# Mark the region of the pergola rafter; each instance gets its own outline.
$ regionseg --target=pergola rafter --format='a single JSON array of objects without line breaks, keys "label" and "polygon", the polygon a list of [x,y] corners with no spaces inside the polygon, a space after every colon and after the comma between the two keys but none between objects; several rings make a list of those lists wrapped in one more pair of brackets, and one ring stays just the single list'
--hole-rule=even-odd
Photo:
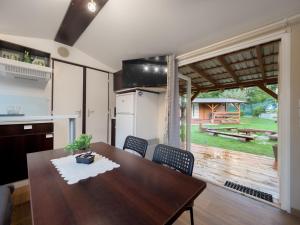
[{"label": "pergola rafter", "polygon": [[258,85],[259,88],[271,96],[277,100],[278,100],[278,96],[277,93],[274,92],[265,85],[261,84],[263,85]]},{"label": "pergola rafter", "polygon": [[194,64],[191,64],[187,66],[191,69],[191,70],[205,79],[211,83],[215,86],[216,86],[215,81],[204,71],[198,67]]},{"label": "pergola rafter", "polygon": [[259,67],[262,75],[262,79],[265,79],[265,74],[264,63],[262,55],[261,47],[262,46],[258,45],[255,47],[257,58],[259,63]]},{"label": "pergola rafter", "polygon": [[268,43],[263,44],[236,51],[219,56],[182,66],[179,69],[182,75],[185,75],[191,78],[192,84],[193,100],[201,92],[239,88],[242,88],[256,86],[260,88],[273,97],[278,98],[277,94],[265,86],[271,84],[277,84],[278,82],[279,66],[278,65],[279,41],[273,41]]},{"label": "pergola rafter", "polygon": [[254,86],[259,86],[264,83],[267,84],[274,84],[278,83],[278,79],[276,78],[269,78],[271,79],[259,80],[254,81],[240,82],[238,87],[235,83],[231,84],[220,85],[207,87],[203,87],[198,91],[202,92],[212,91],[219,90],[231,89],[238,88],[242,88]]},{"label": "pergola rafter", "polygon": [[199,95],[201,91],[199,90],[197,90],[193,95],[191,98],[191,102],[193,102],[194,99]]},{"label": "pergola rafter", "polygon": [[237,76],[231,67],[226,61],[223,56],[218,56],[217,59],[219,62],[224,68],[231,76],[236,83],[239,83],[239,80]]}]

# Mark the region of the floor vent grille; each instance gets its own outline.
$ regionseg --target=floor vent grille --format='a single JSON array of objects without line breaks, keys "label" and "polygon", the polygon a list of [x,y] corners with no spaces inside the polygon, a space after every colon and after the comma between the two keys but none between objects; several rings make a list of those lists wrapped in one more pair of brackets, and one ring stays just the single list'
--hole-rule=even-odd
[{"label": "floor vent grille", "polygon": [[238,191],[244,193],[248,195],[254,196],[254,197],[262,199],[269,202],[273,202],[273,196],[270,194],[253,189],[242,185],[240,185],[236,183],[228,181],[226,181],[224,185],[224,186]]}]

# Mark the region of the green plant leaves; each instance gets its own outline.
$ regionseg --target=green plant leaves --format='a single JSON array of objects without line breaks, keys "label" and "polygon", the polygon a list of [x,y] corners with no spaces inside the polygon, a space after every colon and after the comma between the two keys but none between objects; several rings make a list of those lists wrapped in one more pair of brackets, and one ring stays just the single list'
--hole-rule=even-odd
[{"label": "green plant leaves", "polygon": [[74,141],[74,142],[70,144],[65,147],[65,150],[69,152],[74,152],[78,150],[83,150],[89,148],[90,148],[91,145],[92,135],[83,134],[78,138]]}]

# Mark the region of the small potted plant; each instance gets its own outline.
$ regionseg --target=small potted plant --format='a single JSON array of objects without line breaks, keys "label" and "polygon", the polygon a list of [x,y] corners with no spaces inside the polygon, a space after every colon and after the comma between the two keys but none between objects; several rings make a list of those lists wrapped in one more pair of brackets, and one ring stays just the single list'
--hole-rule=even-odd
[{"label": "small potted plant", "polygon": [[66,146],[65,149],[66,151],[71,153],[73,154],[77,151],[86,151],[90,148],[91,144],[92,137],[91,135],[83,134],[72,143]]},{"label": "small potted plant", "polygon": [[83,152],[83,153],[76,156],[76,161],[77,163],[90,164],[94,162],[94,157],[96,156],[92,154],[92,151],[88,151],[91,145],[92,136],[90,135],[82,134],[81,136],[72,143],[67,146],[66,146],[65,150],[73,154],[77,151],[79,151]]}]

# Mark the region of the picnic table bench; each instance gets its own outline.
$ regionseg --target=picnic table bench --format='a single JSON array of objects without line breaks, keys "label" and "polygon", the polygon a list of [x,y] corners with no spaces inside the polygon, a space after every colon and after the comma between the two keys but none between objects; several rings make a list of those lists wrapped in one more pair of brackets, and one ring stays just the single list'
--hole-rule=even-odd
[{"label": "picnic table bench", "polygon": [[252,133],[263,133],[271,135],[278,133],[276,131],[268,130],[259,129],[245,128],[242,129],[241,127],[240,130],[238,127],[237,131],[241,133],[245,133],[246,135],[250,135]]},{"label": "picnic table bench", "polygon": [[246,135],[243,135],[235,133],[231,133],[223,132],[215,130],[212,130],[208,129],[207,132],[213,134],[215,136],[221,135],[226,136],[238,138],[243,141],[248,142],[255,139],[254,138],[254,137]]}]

